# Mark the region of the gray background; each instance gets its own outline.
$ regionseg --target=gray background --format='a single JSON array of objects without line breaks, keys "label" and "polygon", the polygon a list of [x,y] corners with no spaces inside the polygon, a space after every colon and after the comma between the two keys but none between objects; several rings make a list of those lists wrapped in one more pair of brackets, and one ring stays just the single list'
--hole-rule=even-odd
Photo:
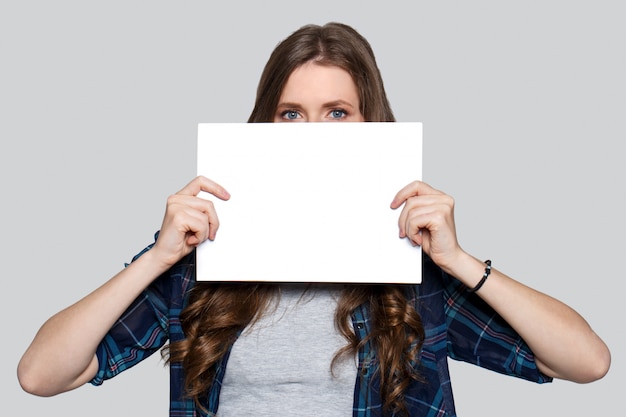
[{"label": "gray background", "polygon": [[494,265],[521,281],[561,299],[582,313],[611,347],[613,366],[606,378],[589,386],[560,381],[544,387],[452,362],[452,377],[460,416],[556,416],[617,415],[622,406],[618,390],[624,379],[622,303],[625,202],[623,152],[626,74],[624,8],[619,1],[429,2],[286,1],[240,2],[126,1],[45,1],[1,2],[0,12],[0,158],[3,295],[3,405],[15,415],[167,416],[168,374],[155,357],[98,388],[89,386],[46,400],[22,393],[14,373],[17,362],[43,320],[104,282],[149,241],[159,227],[166,197],[194,177],[197,122],[244,122],[252,106],[256,84],[264,63],[275,44],[302,24],[342,21],[357,27],[373,44],[398,121],[424,122],[424,179],[457,198],[458,232],[462,246],[477,257],[493,259]]}]

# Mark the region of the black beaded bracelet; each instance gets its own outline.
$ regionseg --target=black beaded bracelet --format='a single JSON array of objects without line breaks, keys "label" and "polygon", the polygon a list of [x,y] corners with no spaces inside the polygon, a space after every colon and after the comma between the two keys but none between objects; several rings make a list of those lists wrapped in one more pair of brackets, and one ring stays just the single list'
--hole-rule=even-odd
[{"label": "black beaded bracelet", "polygon": [[479,290],[483,285],[489,276],[491,271],[491,261],[487,259],[484,263],[486,264],[485,271],[482,278],[477,285],[473,288],[467,290],[468,292],[473,293]]}]

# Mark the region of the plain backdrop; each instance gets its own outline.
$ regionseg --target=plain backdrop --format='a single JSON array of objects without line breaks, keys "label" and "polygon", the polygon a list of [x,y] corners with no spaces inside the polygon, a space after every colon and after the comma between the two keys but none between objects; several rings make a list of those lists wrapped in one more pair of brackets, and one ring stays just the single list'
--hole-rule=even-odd
[{"label": "plain backdrop", "polygon": [[453,361],[451,367],[457,410],[460,416],[578,416],[619,414],[624,374],[624,340],[621,316],[626,201],[623,153],[626,107],[625,8],[620,1],[429,2],[421,1],[210,2],[120,1],[95,2],[61,1],[0,2],[0,152],[2,304],[3,415],[124,416],[168,416],[168,373],[157,355],[98,388],[86,386],[50,399],[37,398],[21,391],[15,373],[19,358],[44,320],[102,284],[149,242],[160,225],[167,196],[181,188],[195,175],[195,148],[198,122],[245,122],[251,109],[261,70],[275,44],[303,24],[339,21],[352,25],[372,43],[397,120],[424,123],[424,180],[455,197],[458,235],[464,249],[523,282],[563,300],[581,313],[607,342],[614,356],[611,370],[604,379],[585,386],[559,380],[543,387]]}]

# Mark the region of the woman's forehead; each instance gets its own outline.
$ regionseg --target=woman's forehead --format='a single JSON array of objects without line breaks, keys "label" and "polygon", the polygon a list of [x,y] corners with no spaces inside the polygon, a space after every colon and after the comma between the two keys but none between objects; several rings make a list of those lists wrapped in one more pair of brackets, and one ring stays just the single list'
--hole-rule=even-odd
[{"label": "woman's forehead", "polygon": [[322,65],[313,61],[309,61],[295,69],[290,75],[283,89],[280,101],[296,101],[304,99],[335,100],[340,99],[354,101],[355,99],[358,103],[358,89],[351,75],[345,70],[337,66]]}]

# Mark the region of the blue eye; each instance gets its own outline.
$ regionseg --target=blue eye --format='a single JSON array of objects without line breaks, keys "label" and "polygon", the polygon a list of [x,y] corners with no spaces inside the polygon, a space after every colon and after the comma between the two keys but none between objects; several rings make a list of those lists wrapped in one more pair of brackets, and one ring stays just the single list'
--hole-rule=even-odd
[{"label": "blue eye", "polygon": [[347,113],[343,110],[340,109],[336,109],[331,111],[330,116],[331,118],[335,118],[337,119],[342,118],[347,116]]},{"label": "blue eye", "polygon": [[297,111],[289,110],[284,112],[283,111],[282,117],[289,120],[294,120],[298,118],[299,116],[298,112]]}]

